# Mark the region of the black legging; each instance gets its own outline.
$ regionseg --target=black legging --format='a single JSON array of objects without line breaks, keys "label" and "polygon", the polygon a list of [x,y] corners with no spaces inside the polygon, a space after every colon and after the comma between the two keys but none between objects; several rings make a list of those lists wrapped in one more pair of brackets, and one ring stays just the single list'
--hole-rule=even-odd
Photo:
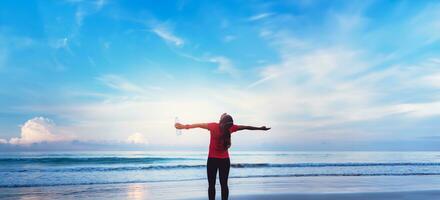
[{"label": "black legging", "polygon": [[207,165],[207,174],[209,186],[208,191],[209,200],[215,200],[215,192],[216,194],[215,188],[217,169],[219,170],[219,176],[221,188],[221,192],[222,200],[227,200],[229,195],[228,182],[228,178],[230,167],[230,159],[228,158],[208,158]]}]

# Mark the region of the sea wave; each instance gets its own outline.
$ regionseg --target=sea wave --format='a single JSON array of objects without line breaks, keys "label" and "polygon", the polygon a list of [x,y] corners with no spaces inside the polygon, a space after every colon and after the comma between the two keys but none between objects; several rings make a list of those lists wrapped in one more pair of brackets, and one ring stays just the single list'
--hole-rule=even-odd
[{"label": "sea wave", "polygon": [[[206,164],[179,164],[175,165],[168,164],[164,165],[135,166],[119,166],[115,167],[109,166],[100,166],[86,167],[82,166],[78,167],[65,167],[43,168],[36,168],[32,167],[28,168],[0,168],[0,172],[95,172],[118,171],[132,171],[155,170],[167,170],[190,169],[206,168]],[[374,166],[381,167],[394,167],[405,166],[409,167],[428,166],[440,166],[440,163],[435,162],[423,163],[413,163],[407,162],[409,163],[286,163],[282,164],[262,163],[239,163],[231,164],[231,168],[314,168],[337,167],[370,167]],[[149,162],[138,162],[142,164],[146,164]]]},{"label": "sea wave", "polygon": [[274,167],[349,167],[376,166],[440,166],[439,162],[408,162],[386,163],[377,163],[357,162],[349,162],[345,163],[294,163],[282,164],[262,163],[240,164],[233,164],[230,166],[237,168],[243,168]]},{"label": "sea wave", "polygon": [[[323,173],[311,173],[309,174],[284,174],[262,175],[258,175],[236,176],[231,176],[228,178],[234,178],[238,179],[247,178],[274,178],[303,177],[333,177],[348,176],[346,177],[353,176],[440,176],[440,173],[342,173],[338,174],[330,173],[327,174]],[[0,184],[0,188],[8,188],[31,187],[39,187],[58,186],[81,185],[95,185],[118,184],[142,183],[165,182],[175,182],[190,181],[205,180],[205,178],[187,178],[189,179],[166,180],[144,181],[139,180],[131,181],[120,181],[98,182],[92,182],[70,183],[51,183],[47,184],[43,183],[27,184]]]},{"label": "sea wave", "polygon": [[138,164],[145,164],[164,161],[192,160],[200,160],[195,158],[175,157],[35,157],[33,158],[0,158],[0,165],[4,165],[9,164],[7,165],[20,164],[43,164],[64,165],[87,164],[131,164],[129,163]]}]

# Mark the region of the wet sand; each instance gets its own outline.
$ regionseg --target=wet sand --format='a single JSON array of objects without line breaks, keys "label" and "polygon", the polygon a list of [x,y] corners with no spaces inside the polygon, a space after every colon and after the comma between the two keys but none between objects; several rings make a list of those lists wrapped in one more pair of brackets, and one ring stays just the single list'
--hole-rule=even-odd
[{"label": "wet sand", "polygon": [[[262,199],[284,200],[288,199],[309,200],[329,200],[333,199],[344,200],[386,200],[401,199],[405,200],[432,199],[440,199],[440,176],[404,176],[372,177],[301,177],[279,178],[252,178],[230,179],[230,200],[257,200]],[[86,185],[75,185],[40,187],[32,187],[0,188],[0,199],[137,199],[162,199],[166,200],[177,199],[207,199],[206,180],[196,180],[192,181],[164,182],[136,183],[112,184]],[[220,199],[220,189],[218,185],[217,190],[217,199]]]}]

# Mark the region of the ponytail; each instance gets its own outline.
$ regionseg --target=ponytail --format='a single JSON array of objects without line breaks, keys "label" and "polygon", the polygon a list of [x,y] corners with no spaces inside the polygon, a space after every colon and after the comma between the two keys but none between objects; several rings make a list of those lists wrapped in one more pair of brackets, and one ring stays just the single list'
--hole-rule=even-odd
[{"label": "ponytail", "polygon": [[231,146],[231,134],[229,128],[231,127],[227,125],[229,124],[222,124],[220,127],[222,134],[222,138],[224,150],[226,150],[230,148]]},{"label": "ponytail", "polygon": [[219,125],[220,126],[220,130],[222,134],[221,138],[222,144],[220,144],[224,149],[225,150],[229,149],[231,146],[231,133],[229,129],[230,129],[233,124],[233,120],[231,116],[225,113],[221,117]]}]

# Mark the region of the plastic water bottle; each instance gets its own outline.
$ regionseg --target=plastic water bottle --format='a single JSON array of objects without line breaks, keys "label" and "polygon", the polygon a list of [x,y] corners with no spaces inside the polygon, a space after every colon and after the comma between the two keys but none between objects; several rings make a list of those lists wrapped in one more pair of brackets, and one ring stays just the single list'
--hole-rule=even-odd
[{"label": "plastic water bottle", "polygon": [[[177,129],[176,127],[176,135],[179,136],[182,134],[182,130],[181,129]],[[175,123],[180,123],[179,120],[179,118],[177,117],[175,117]]]}]

